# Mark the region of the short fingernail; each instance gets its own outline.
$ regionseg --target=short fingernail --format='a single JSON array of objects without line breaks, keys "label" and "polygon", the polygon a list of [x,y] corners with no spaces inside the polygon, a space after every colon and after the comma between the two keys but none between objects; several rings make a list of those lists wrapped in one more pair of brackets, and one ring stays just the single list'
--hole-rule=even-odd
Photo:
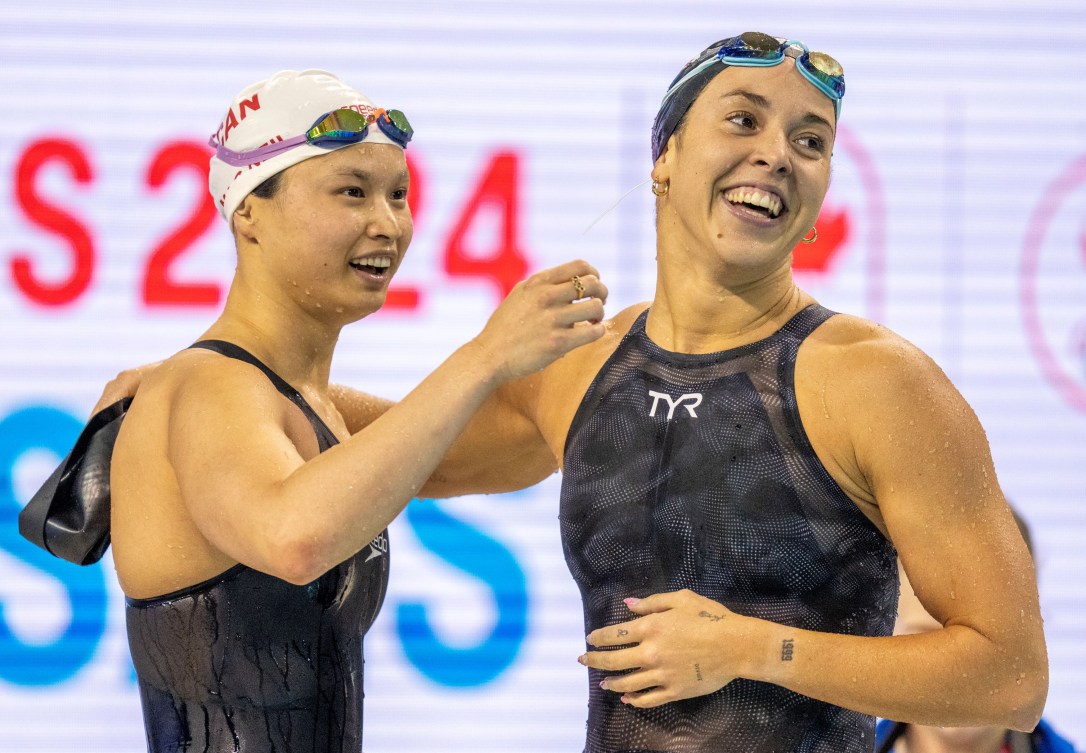
[{"label": "short fingernail", "polygon": [[586,656],[582,654],[577,659],[578,663],[582,664],[582,665],[586,664]]},{"label": "short fingernail", "polygon": [[623,600],[625,604],[630,606],[635,605],[639,603],[640,599],[631,597]]},{"label": "short fingernail", "polygon": [[600,681],[599,686],[602,689],[606,689],[606,680],[602,680],[604,681]]},{"label": "short fingernail", "polygon": [[622,703],[627,704],[630,702],[628,697],[624,695],[620,697],[620,699]]}]

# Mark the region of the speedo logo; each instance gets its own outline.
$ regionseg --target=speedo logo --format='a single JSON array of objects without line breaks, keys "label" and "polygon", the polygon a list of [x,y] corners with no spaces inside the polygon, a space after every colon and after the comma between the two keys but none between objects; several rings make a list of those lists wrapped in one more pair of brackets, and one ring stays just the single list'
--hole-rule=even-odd
[{"label": "speedo logo", "polygon": [[367,562],[388,553],[388,538],[386,532],[382,532],[370,542],[369,546],[371,551],[365,561]]},{"label": "speedo logo", "polygon": [[653,398],[652,406],[648,415],[654,417],[661,400],[665,401],[668,405],[667,420],[670,420],[673,416],[677,407],[681,405],[687,410],[690,416],[696,418],[695,408],[701,404],[704,396],[700,393],[689,393],[681,395],[678,399],[673,400],[669,394],[648,390],[649,396]]}]

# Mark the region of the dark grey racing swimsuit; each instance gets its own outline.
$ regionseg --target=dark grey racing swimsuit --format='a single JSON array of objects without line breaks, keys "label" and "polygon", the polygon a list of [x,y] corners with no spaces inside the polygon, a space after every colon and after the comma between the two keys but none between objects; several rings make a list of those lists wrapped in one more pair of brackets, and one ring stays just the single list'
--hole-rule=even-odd
[{"label": "dark grey racing swimsuit", "polygon": [[[269,753],[357,753],[361,750],[363,682],[363,637],[379,611],[387,584],[389,565],[387,531],[368,546],[308,585],[294,585],[240,564],[207,581],[173,593],[149,599],[126,599],[127,632],[138,680],[150,752]],[[322,453],[338,441],[300,394],[249,353],[230,343],[210,340],[193,345],[253,364],[263,370],[279,391],[298,406],[312,423]]]},{"label": "dark grey racing swimsuit", "polygon": [[[892,632],[898,588],[895,550],[832,479],[811,448],[800,420],[794,388],[795,361],[800,344],[833,313],[813,304],[764,341],[726,351],[701,355],[670,353],[653,344],[645,333],[646,312],[640,316],[590,386],[571,425],[565,450],[560,515],[565,559],[582,593],[586,632],[634,618],[621,600],[686,588],[718,601],[737,613],[810,630],[880,637]],[[598,688],[606,673],[590,669],[587,753],[649,752],[846,753],[873,750],[875,719],[764,683],[739,678],[712,694],[644,710],[622,704],[620,694]]]}]

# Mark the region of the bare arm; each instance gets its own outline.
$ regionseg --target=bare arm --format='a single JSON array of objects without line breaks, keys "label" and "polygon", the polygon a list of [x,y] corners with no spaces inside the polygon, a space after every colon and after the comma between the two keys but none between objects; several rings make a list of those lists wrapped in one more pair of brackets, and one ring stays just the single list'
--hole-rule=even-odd
[{"label": "bare arm", "polygon": [[588,664],[606,669],[641,667],[640,672],[607,681],[611,690],[627,693],[630,703],[648,706],[714,691],[737,676],[766,681],[847,708],[895,720],[943,726],[1000,725],[1028,731],[1038,722],[1047,690],[1047,662],[1032,563],[997,484],[985,435],[972,411],[930,358],[893,337],[861,344],[849,352],[850,368],[828,370],[825,405],[855,456],[855,470],[878,509],[923,604],[945,627],[923,635],[871,638],[811,632],[736,615],[715,602],[689,592],[652,596],[630,606],[642,618],[594,632],[590,642],[601,647],[639,641],[632,650],[588,653]]},{"label": "bare arm", "polygon": [[[484,400],[419,492],[420,496],[441,498],[472,494],[487,494],[519,490],[535,484],[557,470],[558,463],[524,404],[537,387],[539,375],[533,374],[500,386]],[[332,389],[333,400],[352,434],[359,432],[390,409],[396,403],[336,384]]]},{"label": "bare arm", "polygon": [[[536,371],[565,352],[602,336],[602,302],[605,290],[586,263],[577,262],[540,273],[517,286],[477,338],[457,350],[410,394],[348,440],[306,462],[284,430],[275,396],[268,390],[254,395],[251,373],[240,364],[208,359],[192,370],[176,393],[169,429],[169,456],[185,503],[204,536],[219,550],[239,561],[296,583],[306,583],[359,550],[387,525],[418,490],[475,411],[498,385]],[[569,278],[578,273],[594,298],[572,304]]]}]

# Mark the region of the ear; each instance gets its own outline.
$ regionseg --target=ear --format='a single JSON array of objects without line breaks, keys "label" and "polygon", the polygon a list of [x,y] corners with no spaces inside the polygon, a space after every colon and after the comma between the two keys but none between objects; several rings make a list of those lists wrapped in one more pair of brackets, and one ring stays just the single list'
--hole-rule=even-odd
[{"label": "ear", "polygon": [[232,216],[232,227],[236,236],[251,241],[256,241],[256,227],[257,223],[254,214],[254,197],[250,193],[242,201]]},{"label": "ear", "polygon": [[675,144],[674,144],[676,136],[673,134],[669,138],[657,159],[650,174],[653,180],[663,183],[668,182],[670,178],[671,162],[671,157]]}]

